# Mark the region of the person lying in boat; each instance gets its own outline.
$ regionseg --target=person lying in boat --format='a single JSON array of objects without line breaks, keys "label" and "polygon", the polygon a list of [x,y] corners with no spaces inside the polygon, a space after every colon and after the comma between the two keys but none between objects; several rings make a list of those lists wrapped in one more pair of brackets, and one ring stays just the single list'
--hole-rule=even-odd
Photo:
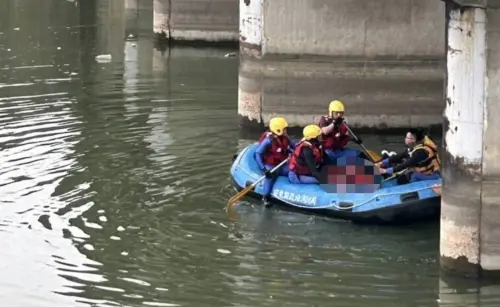
[{"label": "person lying in boat", "polygon": [[406,170],[405,174],[406,180],[403,178],[400,183],[407,182],[408,176],[410,182],[436,179],[440,178],[440,161],[438,153],[438,149],[436,145],[428,136],[423,134],[421,130],[417,129],[410,129],[406,135],[405,140],[405,146],[407,147],[403,152],[385,159],[375,164],[378,167],[381,174],[391,175]]},{"label": "person lying in boat", "polygon": [[277,176],[288,176],[289,168],[287,164],[282,166],[272,174],[270,172],[273,168],[288,158],[290,152],[295,146],[294,141],[289,138],[287,134],[287,130],[288,124],[285,118],[281,117],[273,117],[269,123],[269,129],[260,135],[259,145],[255,153],[255,158],[260,168],[266,177],[263,187],[264,191],[263,201],[265,205],[269,204],[268,198],[271,192]]},{"label": "person lying in boat", "polygon": [[323,151],[320,139],[321,135],[321,130],[319,126],[315,125],[308,125],[303,130],[303,139],[297,144],[289,161],[290,169],[288,176],[290,182],[307,184],[312,183],[319,183],[321,179],[319,169],[323,159]]},{"label": "person lying in boat", "polygon": [[361,138],[356,139],[350,136],[344,116],[345,109],[344,105],[341,101],[335,100],[329,103],[329,116],[321,116],[318,126],[321,128],[322,134],[323,145],[326,155],[333,161],[341,157],[349,156],[358,157],[358,156],[363,157],[360,151],[355,149],[345,148],[349,141],[352,141],[359,144],[362,142]]}]

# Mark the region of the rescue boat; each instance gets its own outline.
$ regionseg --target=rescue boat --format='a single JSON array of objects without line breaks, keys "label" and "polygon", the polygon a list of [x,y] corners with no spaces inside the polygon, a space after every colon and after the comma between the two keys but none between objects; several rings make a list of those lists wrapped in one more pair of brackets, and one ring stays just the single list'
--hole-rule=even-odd
[{"label": "rescue boat", "polygon": [[[437,220],[440,214],[440,196],[433,191],[432,186],[436,184],[441,184],[441,179],[421,181],[399,185],[396,179],[390,179],[384,182],[373,192],[333,193],[320,184],[292,184],[287,177],[279,176],[276,181],[271,192],[270,202],[307,213],[318,214],[341,219],[349,220],[358,223],[383,224],[398,224],[433,219]],[[259,168],[253,155],[259,144],[254,142],[245,148],[235,156],[230,171],[232,181],[236,189],[240,191],[258,180],[264,175]],[[263,180],[247,195],[254,198],[262,199]]]}]

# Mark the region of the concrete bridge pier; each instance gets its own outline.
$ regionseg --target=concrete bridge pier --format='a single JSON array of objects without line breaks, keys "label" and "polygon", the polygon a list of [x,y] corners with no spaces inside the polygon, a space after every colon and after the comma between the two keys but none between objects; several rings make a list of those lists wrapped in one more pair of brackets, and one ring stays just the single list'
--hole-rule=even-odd
[{"label": "concrete bridge pier", "polygon": [[238,0],[153,0],[154,20],[154,33],[162,40],[173,40],[189,42],[232,42],[234,43],[238,41]]},{"label": "concrete bridge pier", "polygon": [[152,22],[153,16],[153,0],[125,0],[125,16],[126,24],[125,28],[126,32],[126,37],[130,37],[128,36],[131,35],[135,38],[139,36],[149,36],[152,34],[153,26]]},{"label": "concrete bridge pier", "polygon": [[125,18],[125,1],[103,0],[98,0],[96,1],[86,1],[89,6],[95,5],[95,19],[98,26],[96,29],[96,47],[95,49],[96,55],[101,54],[111,54],[114,61],[123,61],[124,57],[124,53],[125,31],[126,27]]},{"label": "concrete bridge pier", "polygon": [[348,121],[353,127],[375,127],[379,128],[440,125],[442,120],[443,101],[444,51],[444,3],[434,0],[380,0],[374,1],[340,0],[240,0],[240,55],[238,111],[244,125],[260,126],[276,115],[286,116],[290,126],[301,126],[318,122],[320,116],[327,113],[328,103],[334,99],[341,99],[346,104]]},{"label": "concrete bridge pier", "polygon": [[500,270],[500,123],[497,117],[500,113],[500,5],[492,6],[493,1],[458,1],[446,1],[447,61],[446,97],[443,134],[444,157],[440,244],[441,267],[446,271],[473,277],[498,274]]}]

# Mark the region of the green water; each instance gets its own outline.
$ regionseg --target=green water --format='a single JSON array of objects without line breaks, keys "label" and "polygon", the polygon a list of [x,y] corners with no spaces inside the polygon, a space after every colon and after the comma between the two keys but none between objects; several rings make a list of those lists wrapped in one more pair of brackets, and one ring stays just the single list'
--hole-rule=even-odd
[{"label": "green water", "polygon": [[[357,226],[347,222],[262,207],[258,201],[246,200],[238,204],[236,219],[231,221],[224,209],[227,200],[235,193],[230,184],[229,171],[232,156],[258,137],[259,131],[241,131],[237,114],[238,59],[223,56],[232,50],[177,48],[163,52],[156,50],[150,37],[125,42],[121,20],[104,21],[110,2],[90,1],[86,4],[60,0],[22,1],[4,0],[0,13],[0,174],[0,306],[23,306],[418,306],[498,306],[500,295],[497,287],[453,281],[446,284],[440,277],[438,261],[439,227],[438,223],[420,224],[405,228]],[[364,136],[366,147],[398,149],[402,136],[382,137]],[[112,60],[106,63],[96,62],[95,55],[110,52]]]}]

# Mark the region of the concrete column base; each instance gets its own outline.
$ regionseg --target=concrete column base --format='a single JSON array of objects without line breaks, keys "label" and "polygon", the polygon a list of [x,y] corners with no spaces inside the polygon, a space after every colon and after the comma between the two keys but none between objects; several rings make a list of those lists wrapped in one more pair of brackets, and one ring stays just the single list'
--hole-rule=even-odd
[{"label": "concrete column base", "polygon": [[125,1],[103,0],[97,2],[96,22],[100,25],[97,29],[96,47],[95,50],[98,54],[111,54],[113,61],[123,61],[124,57],[124,45],[126,33],[125,10]]},{"label": "concrete column base", "polygon": [[130,34],[135,38],[139,36],[149,36],[152,34],[152,30],[153,26],[151,22],[153,15],[153,0],[126,0],[125,3],[126,34],[127,38]]},{"label": "concrete column base", "polygon": [[154,0],[154,32],[160,40],[165,41],[171,40],[202,43],[203,42],[220,42],[224,43],[233,42],[238,42],[238,33],[239,15],[238,10],[239,4],[238,0]]},{"label": "concrete column base", "polygon": [[443,141],[445,152],[443,159],[443,181],[441,217],[441,236],[440,245],[441,265],[444,271],[472,277],[491,275],[500,276],[500,194],[499,190],[500,180],[500,123],[496,118],[500,111],[500,91],[498,86],[500,79],[500,8],[462,7],[450,0],[447,4],[447,64],[446,103]]},{"label": "concrete column base", "polygon": [[327,114],[328,105],[331,100],[338,99],[344,102],[346,107],[346,116],[353,127],[386,128],[400,128],[420,126],[440,125],[442,121],[443,99],[443,82],[444,68],[441,62],[429,60],[365,61],[361,59],[314,57],[296,60],[276,59],[268,57],[262,60],[243,58],[240,63],[239,74],[238,112],[245,126],[260,126],[274,116],[285,116],[290,126],[302,127],[311,123],[317,123],[321,115]]}]

